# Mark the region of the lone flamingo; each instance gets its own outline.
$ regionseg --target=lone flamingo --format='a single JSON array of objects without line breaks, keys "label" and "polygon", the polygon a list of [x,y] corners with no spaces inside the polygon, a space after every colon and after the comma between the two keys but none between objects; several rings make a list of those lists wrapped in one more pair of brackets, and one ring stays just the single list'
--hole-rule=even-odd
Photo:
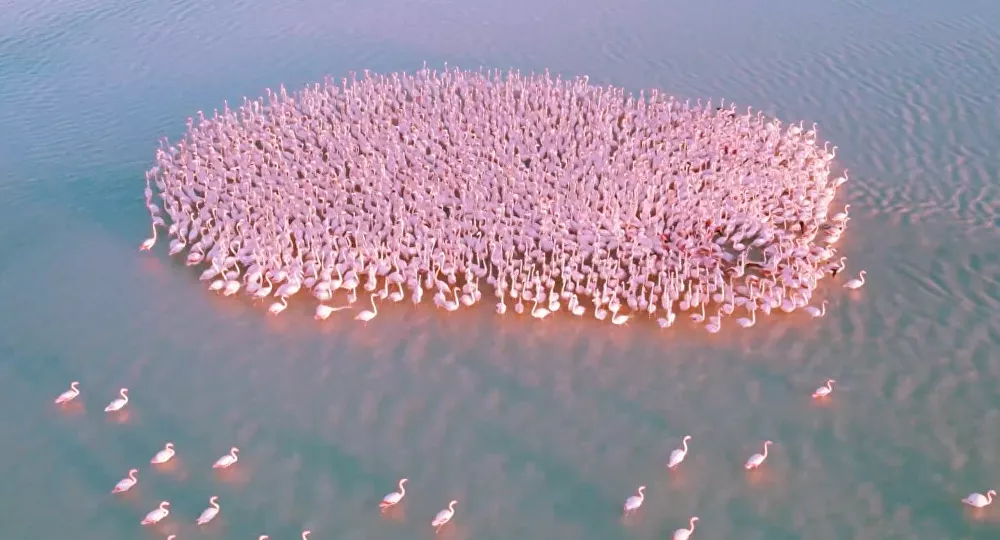
[{"label": "lone flamingo", "polygon": [[768,447],[774,442],[770,440],[764,441],[763,454],[758,453],[751,456],[747,461],[745,465],[745,469],[750,470],[755,469],[762,465],[768,456]]},{"label": "lone flamingo", "polygon": [[163,519],[169,514],[169,509],[170,503],[167,501],[162,501],[157,509],[150,511],[141,522],[142,525],[156,524]]},{"label": "lone flamingo", "polygon": [[670,455],[668,464],[668,468],[673,469],[677,467],[685,458],[688,451],[688,441],[692,438],[689,434],[683,438],[682,443],[683,447],[673,450]]},{"label": "lone flamingo", "polygon": [[232,447],[229,453],[221,457],[213,464],[213,468],[219,469],[223,469],[228,468],[237,463],[238,459],[238,455],[239,449],[236,447]]},{"label": "lone flamingo", "polygon": [[435,533],[439,532],[442,527],[451,521],[455,513],[454,507],[459,502],[456,500],[452,500],[446,509],[442,510],[436,515],[431,524],[435,529]]},{"label": "lone flamingo", "polygon": [[117,483],[111,492],[112,494],[125,492],[133,488],[137,483],[136,473],[138,472],[138,469],[130,469],[126,478],[124,478]]},{"label": "lone flamingo", "polygon": [[690,518],[689,523],[689,528],[685,529],[679,529],[674,532],[673,536],[673,540],[687,540],[693,533],[695,529],[695,525],[700,519],[696,516]]},{"label": "lone flamingo", "polygon": [[813,398],[820,398],[825,397],[831,394],[833,390],[833,385],[837,382],[833,379],[828,379],[825,384],[825,385],[817,388],[812,395]]},{"label": "lone flamingo", "polygon": [[128,402],[128,388],[121,388],[119,393],[120,397],[110,402],[105,408],[105,412],[114,412],[123,409]]},{"label": "lone flamingo", "polygon": [[640,508],[644,501],[644,491],[647,487],[643,485],[638,488],[636,495],[628,497],[625,502],[623,509],[624,514],[628,515],[634,512]]},{"label": "lone flamingo", "polygon": [[398,485],[399,491],[387,494],[379,504],[380,509],[383,511],[394,506],[400,502],[405,495],[405,489],[404,485],[409,479],[404,478],[398,481]]},{"label": "lone flamingo", "polygon": [[962,500],[963,503],[969,506],[977,508],[982,508],[991,504],[993,499],[997,494],[997,491],[990,489],[985,496],[979,493],[972,493]]},{"label": "lone flamingo", "polygon": [[70,389],[64,392],[58,396],[55,400],[55,404],[60,405],[67,403],[71,401],[77,397],[80,393],[78,386],[79,386],[79,381],[73,381],[70,385]]}]

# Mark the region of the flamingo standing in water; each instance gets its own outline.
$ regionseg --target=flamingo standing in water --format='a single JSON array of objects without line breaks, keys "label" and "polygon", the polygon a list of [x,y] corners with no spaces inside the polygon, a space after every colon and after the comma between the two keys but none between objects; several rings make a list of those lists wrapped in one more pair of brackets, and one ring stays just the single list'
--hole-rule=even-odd
[{"label": "flamingo standing in water", "polygon": [[238,460],[238,455],[239,449],[236,447],[232,447],[229,453],[221,457],[213,464],[213,468],[218,469],[223,469],[228,468],[235,464]]},{"label": "flamingo standing in water", "polygon": [[825,385],[817,388],[812,395],[813,398],[820,398],[825,397],[831,394],[833,390],[833,385],[837,382],[833,379],[828,379],[825,384]]},{"label": "flamingo standing in water", "polygon": [[212,496],[209,501],[210,506],[203,511],[196,521],[196,524],[200,525],[207,524],[215,518],[220,511],[220,507],[217,501],[219,497],[217,496]]},{"label": "flamingo standing in water", "polygon": [[166,501],[162,501],[157,509],[150,511],[141,522],[142,525],[156,524],[166,517],[169,513],[170,502]]},{"label": "flamingo standing in water", "polygon": [[866,271],[862,270],[859,274],[859,278],[855,278],[850,280],[844,284],[844,287],[850,289],[855,290],[860,288],[865,285],[865,277]]},{"label": "flamingo standing in water", "polygon": [[140,251],[147,251],[151,249],[155,244],[157,240],[157,231],[155,225],[152,228],[153,236],[144,240],[140,246]]},{"label": "flamingo standing in water", "polygon": [[279,301],[275,302],[270,305],[268,309],[269,313],[273,315],[277,315],[284,311],[287,307],[287,296],[282,296]]},{"label": "flamingo standing in water", "polygon": [[456,500],[452,500],[446,509],[440,511],[435,517],[431,523],[432,527],[434,527],[436,533],[439,532],[442,527],[451,521],[455,513],[454,507],[459,502]]},{"label": "flamingo standing in water", "polygon": [[73,381],[70,385],[70,389],[64,392],[58,396],[55,400],[55,404],[60,405],[67,403],[78,397],[80,393],[78,381]]},{"label": "flamingo standing in water", "polygon": [[669,458],[668,467],[670,469],[676,468],[685,458],[688,451],[688,441],[692,438],[690,435],[686,435],[682,441],[683,448],[678,448],[672,451]]},{"label": "flamingo standing in water", "polygon": [[695,529],[695,525],[700,519],[696,516],[690,518],[689,523],[689,528],[685,529],[679,529],[674,532],[673,536],[673,540],[687,540],[693,533]]},{"label": "flamingo standing in water", "polygon": [[124,478],[117,483],[111,492],[112,494],[125,492],[133,488],[137,483],[136,473],[138,472],[138,469],[130,469],[126,478]]},{"label": "flamingo standing in water", "polygon": [[162,464],[168,462],[175,456],[174,445],[171,441],[165,444],[164,448],[157,452],[153,457],[150,462],[152,464]]},{"label": "flamingo standing in water", "polygon": [[119,393],[120,397],[110,402],[105,408],[105,412],[114,412],[123,409],[129,400],[127,395],[129,391],[128,388],[121,388]]},{"label": "flamingo standing in water", "polygon": [[371,311],[367,310],[363,310],[356,315],[355,320],[361,321],[366,323],[371,320],[377,316],[377,307],[375,304],[375,299],[377,295],[372,294],[370,298],[372,309]]},{"label": "flamingo standing in water", "polygon": [[979,493],[972,493],[962,500],[963,503],[969,506],[977,508],[982,508],[991,504],[993,499],[997,494],[997,491],[990,489],[985,496]]},{"label": "flamingo standing in water", "polygon": [[817,308],[814,306],[806,306],[804,310],[813,317],[824,317],[826,310],[827,300],[824,300],[821,305],[821,308]]},{"label": "flamingo standing in water", "polygon": [[625,502],[623,509],[624,515],[628,515],[639,509],[643,503],[644,499],[644,491],[647,487],[643,485],[638,488],[636,495],[628,497]]},{"label": "flamingo standing in water", "polygon": [[398,485],[399,491],[387,494],[379,504],[380,509],[383,511],[396,505],[402,500],[405,495],[405,489],[404,485],[409,479],[404,478],[399,481]]},{"label": "flamingo standing in water", "polygon": [[768,447],[774,442],[770,440],[764,441],[763,453],[754,454],[749,458],[745,464],[745,469],[750,470],[755,469],[762,465],[768,456]]}]

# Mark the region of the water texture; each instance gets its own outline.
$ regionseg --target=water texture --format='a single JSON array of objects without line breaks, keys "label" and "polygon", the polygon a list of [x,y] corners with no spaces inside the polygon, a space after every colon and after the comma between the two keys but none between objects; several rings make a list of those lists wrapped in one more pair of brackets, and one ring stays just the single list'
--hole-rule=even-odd
[{"label": "water texture", "polygon": [[[453,498],[461,503],[441,539],[660,539],[700,515],[696,539],[994,539],[1000,530],[1000,507],[971,513],[958,500],[1000,485],[1000,204],[1000,108],[1000,3],[905,0],[510,1],[404,0],[263,2],[0,0],[0,405],[2,530],[5,538],[257,538],[296,538],[307,527],[316,539],[433,538],[429,520]],[[148,231],[141,180],[160,137],[179,137],[187,117],[283,84],[290,88],[352,70],[413,71],[427,64],[551,71],[635,89],[654,87],[683,98],[723,97],[789,121],[817,122],[853,179],[842,190],[853,220],[839,246],[849,260],[848,276],[867,268],[869,286],[850,293],[828,279],[816,296],[831,300],[826,318],[778,314],[745,331],[729,324],[716,336],[685,322],[665,331],[641,319],[621,328],[563,316],[543,321],[494,314],[491,302],[457,316],[406,302],[386,308],[367,326],[343,311],[322,324],[311,319],[313,302],[297,301],[277,319],[246,300],[211,296],[192,270],[166,257],[164,242],[150,255],[136,251]],[[410,478],[404,505],[385,518],[375,506],[402,475]],[[101,410],[123,385],[132,389],[128,415],[108,418]],[[80,405],[59,411],[50,402],[72,380],[82,381]],[[765,467],[750,475],[741,466],[766,438],[776,441]],[[641,484],[649,486],[641,512],[623,523],[620,504]],[[137,522],[162,499],[173,502],[171,517],[144,531]],[[691,451],[680,469],[668,474],[666,460],[685,434],[692,434]],[[201,531],[193,523],[212,495],[220,495],[221,515]],[[171,465],[155,472],[147,462],[169,440],[179,452]],[[139,486],[121,498],[108,493],[132,466],[139,469]],[[220,475],[210,465],[233,445],[242,449],[238,466]],[[840,383],[830,401],[817,405],[808,395],[829,376]]]}]

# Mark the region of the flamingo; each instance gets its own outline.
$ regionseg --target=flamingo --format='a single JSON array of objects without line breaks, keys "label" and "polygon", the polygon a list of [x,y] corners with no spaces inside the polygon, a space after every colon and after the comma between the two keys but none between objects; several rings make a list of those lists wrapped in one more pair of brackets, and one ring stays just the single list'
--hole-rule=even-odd
[{"label": "flamingo", "polygon": [[628,497],[625,502],[623,509],[624,515],[628,515],[639,509],[643,503],[644,499],[644,491],[647,487],[643,485],[638,488],[636,495]]},{"label": "flamingo", "polygon": [[828,379],[824,386],[819,387],[813,392],[812,397],[815,398],[820,398],[825,397],[831,394],[833,390],[833,385],[837,382],[833,379]]},{"label": "flamingo", "polygon": [[834,215],[830,218],[831,221],[839,223],[843,222],[848,219],[849,216],[848,211],[849,213],[850,204],[846,204],[843,212],[838,213]]},{"label": "flamingo", "polygon": [[202,525],[207,524],[217,516],[220,510],[220,506],[217,502],[219,496],[212,496],[209,500],[209,507],[205,509],[197,519],[195,524]]},{"label": "flamingo", "polygon": [[60,394],[55,400],[54,404],[61,405],[67,403],[75,399],[80,394],[79,385],[79,381],[73,381],[70,385],[70,389]]},{"label": "flamingo", "polygon": [[435,517],[431,523],[432,527],[434,527],[436,533],[453,518],[455,511],[454,507],[459,502],[456,500],[452,500],[446,509],[440,511]]},{"label": "flamingo", "polygon": [[745,469],[750,470],[760,467],[766,459],[768,455],[768,447],[774,442],[770,440],[764,441],[763,450],[763,454],[755,454],[750,457],[745,464]]},{"label": "flamingo", "polygon": [[165,444],[164,448],[157,452],[153,457],[150,462],[152,464],[162,464],[168,462],[175,456],[174,445],[171,441]]},{"label": "flamingo", "polygon": [[754,326],[756,321],[755,315],[757,310],[755,308],[749,310],[751,314],[751,318],[742,317],[737,319],[737,323],[744,328],[749,328]]},{"label": "flamingo", "polygon": [[399,481],[398,485],[399,491],[387,494],[379,504],[380,509],[383,511],[398,504],[402,500],[405,495],[405,489],[404,485],[409,479],[404,478]]},{"label": "flamingo", "polygon": [[105,408],[105,412],[114,412],[123,409],[128,402],[128,388],[121,388],[119,393],[120,397],[110,402]]},{"label": "flamingo", "polygon": [[239,449],[236,447],[232,447],[229,453],[221,457],[213,464],[213,468],[218,469],[224,469],[228,468],[237,463],[238,459],[238,455]]},{"label": "flamingo", "polygon": [[352,306],[348,305],[344,306],[328,306],[324,304],[319,304],[316,308],[314,319],[319,320],[326,320],[332,313],[346,309],[348,309]]},{"label": "flamingo", "polygon": [[136,473],[138,472],[138,469],[130,469],[126,478],[124,478],[117,483],[111,492],[112,494],[125,492],[133,488],[137,483]]},{"label": "flamingo", "polygon": [[696,516],[690,518],[689,523],[689,528],[685,529],[679,529],[674,532],[673,536],[673,540],[687,540],[695,530],[695,525],[700,519]]},{"label": "flamingo", "polygon": [[827,302],[825,299],[821,304],[821,308],[817,308],[814,306],[806,306],[805,309],[812,317],[822,317],[825,315]]},{"label": "flamingo", "polygon": [[139,251],[147,251],[151,249],[155,244],[157,240],[157,231],[155,226],[153,226],[152,229],[153,236],[144,240],[140,246]]},{"label": "flamingo", "polygon": [[268,309],[269,313],[276,316],[282,312],[287,308],[287,296],[282,296],[279,301],[271,304]]},{"label": "flamingo", "polygon": [[688,441],[690,441],[692,437],[690,435],[686,435],[682,441],[683,448],[678,448],[672,451],[669,458],[668,467],[670,469],[676,468],[685,458],[688,451]]},{"label": "flamingo", "polygon": [[169,515],[169,510],[170,502],[166,501],[162,501],[157,508],[149,512],[141,522],[142,525],[156,524]]},{"label": "flamingo", "polygon": [[980,493],[972,493],[962,500],[963,503],[969,506],[977,508],[982,508],[991,504],[993,499],[998,493],[992,489],[987,492],[985,496]]},{"label": "flamingo", "polygon": [[370,298],[372,309],[371,311],[367,310],[364,310],[360,312],[355,316],[355,320],[361,321],[366,323],[376,317],[378,313],[377,311],[377,307],[375,304],[375,299],[376,295],[372,294]]},{"label": "flamingo", "polygon": [[537,308],[538,300],[536,296],[531,312],[531,315],[535,318],[539,319],[543,319],[548,316],[552,312],[548,309],[544,308]]},{"label": "flamingo", "polygon": [[859,278],[852,279],[842,285],[846,288],[854,290],[858,289],[865,285],[865,275],[866,271],[862,270],[859,274]]}]

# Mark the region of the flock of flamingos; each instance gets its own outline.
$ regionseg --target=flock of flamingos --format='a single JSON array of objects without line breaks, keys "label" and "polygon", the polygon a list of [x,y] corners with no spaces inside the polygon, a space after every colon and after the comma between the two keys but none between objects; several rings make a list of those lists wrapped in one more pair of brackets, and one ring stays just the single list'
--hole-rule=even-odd
[{"label": "flock of flamingos", "polygon": [[[175,146],[163,141],[146,179],[145,197],[153,232],[140,249],[152,249],[163,227],[170,239],[169,255],[185,254],[188,266],[208,265],[200,274],[211,290],[229,296],[244,292],[257,301],[273,298],[268,312],[280,315],[295,295],[305,291],[316,300],[315,317],[322,320],[361,301],[370,305],[354,317],[365,322],[377,317],[379,301],[421,303],[426,290],[437,306],[451,312],[479,303],[490,285],[500,314],[513,310],[541,320],[560,310],[621,325],[642,314],[664,327],[673,325],[679,310],[714,334],[739,308],[738,326],[753,327],[759,312],[803,310],[816,318],[825,314],[825,304],[810,305],[820,279],[846,268],[835,247],[850,218],[846,211],[828,215],[830,204],[847,177],[829,174],[837,147],[817,146],[815,127],[791,126],[728,106],[682,102],[655,92],[635,98],[622,89],[592,86],[586,78],[564,81],[547,75],[424,69],[413,74],[370,75],[309,86],[296,96],[281,92],[189,120],[187,132]],[[843,285],[853,289],[864,285],[864,272]]]},{"label": "flock of flamingos", "polygon": [[[590,85],[589,80],[494,71],[424,70],[411,74],[372,75],[313,85],[291,97],[283,90],[215,114],[188,120],[187,132],[175,146],[164,141],[146,178],[145,198],[153,233],[139,248],[150,251],[164,227],[170,240],[169,255],[185,253],[187,266],[207,264],[200,278],[226,297],[243,291],[256,300],[276,298],[267,310],[280,315],[293,295],[306,290],[317,302],[315,318],[323,320],[356,304],[361,287],[370,306],[354,317],[367,323],[378,315],[377,301],[420,303],[427,290],[437,306],[451,312],[480,303],[483,283],[492,287],[499,315],[512,303],[516,313],[543,319],[560,310],[620,325],[643,313],[664,328],[673,325],[679,310],[714,334],[738,308],[746,314],[734,320],[742,328],[755,325],[757,312],[804,310],[815,318],[825,315],[826,302],[811,306],[819,281],[846,269],[835,246],[850,219],[848,209],[829,216],[829,207],[847,175],[830,176],[837,147],[818,146],[815,126],[789,125],[723,104],[681,102],[655,91],[634,96],[619,88]],[[437,531],[453,519],[458,502],[453,500],[430,523]],[[378,505],[383,511],[400,503],[406,493],[405,480]],[[141,521],[153,525],[169,516],[169,502],[164,501]],[[644,500],[644,485],[623,504],[625,515],[638,511]],[[687,455],[690,436],[670,455],[669,468],[677,468]],[[992,503],[993,491],[964,498],[963,503],[979,508]],[[772,441],[764,441],[762,453],[749,457],[745,469],[763,466]],[[220,513],[216,496],[196,522],[205,525]],[[171,460],[175,451],[170,443],[152,458],[153,465]],[[113,490],[125,492],[137,484],[134,468]],[[699,518],[691,516],[689,526],[674,533],[674,540],[688,540]],[[237,447],[213,465],[224,469],[237,464]],[[114,414],[128,404],[127,390],[104,410]],[[55,403],[65,404],[80,395],[76,381]],[[830,396],[835,381],[830,380],[812,394],[817,400]],[[865,271],[842,285],[855,290],[864,285]]]},{"label": "flock of flamingos", "polygon": [[[383,512],[399,504],[406,494],[405,485],[409,479],[404,478],[398,481],[398,491],[387,494],[377,506]],[[455,517],[457,500],[451,500],[447,507],[439,512],[430,523],[437,533]],[[141,525],[152,525],[160,522],[170,514],[169,501],[162,501],[157,508],[150,511],[141,521]],[[211,496],[208,506],[194,522],[200,526],[210,523],[221,512],[217,496]],[[995,490],[989,490],[986,495],[974,492],[961,500],[964,504],[977,508],[988,506],[996,495]],[[682,439],[682,446],[671,452],[667,466],[672,470],[678,467],[685,459],[689,450],[688,444],[692,437],[688,435]],[[639,486],[636,494],[626,499],[622,511],[626,516],[638,510],[643,505],[646,486]],[[748,472],[763,466],[768,456],[768,448],[774,441],[768,440],[763,443],[763,452],[751,455],[743,466]],[[130,469],[126,477],[119,481],[112,490],[112,494],[127,492],[138,484],[137,469]],[[128,403],[128,388],[122,388],[118,397],[109,403],[104,409],[106,413],[112,414],[122,410]],[[228,454],[222,456],[212,466],[216,469],[227,469],[237,464],[239,448],[233,446]],[[55,404],[61,406],[69,403],[80,395],[79,382],[74,380],[68,389],[55,399]],[[173,444],[168,442],[163,449],[157,452],[149,462],[154,465],[165,464],[175,456]],[[673,540],[688,540],[700,518],[694,515],[689,521],[689,527],[676,530],[672,536]],[[824,385],[817,388],[811,396],[815,399],[824,399],[832,394],[835,380],[829,378]],[[302,531],[302,540],[307,540],[312,531]],[[261,535],[258,540],[268,540],[268,535]],[[168,535],[167,540],[174,540],[177,535]]]}]

